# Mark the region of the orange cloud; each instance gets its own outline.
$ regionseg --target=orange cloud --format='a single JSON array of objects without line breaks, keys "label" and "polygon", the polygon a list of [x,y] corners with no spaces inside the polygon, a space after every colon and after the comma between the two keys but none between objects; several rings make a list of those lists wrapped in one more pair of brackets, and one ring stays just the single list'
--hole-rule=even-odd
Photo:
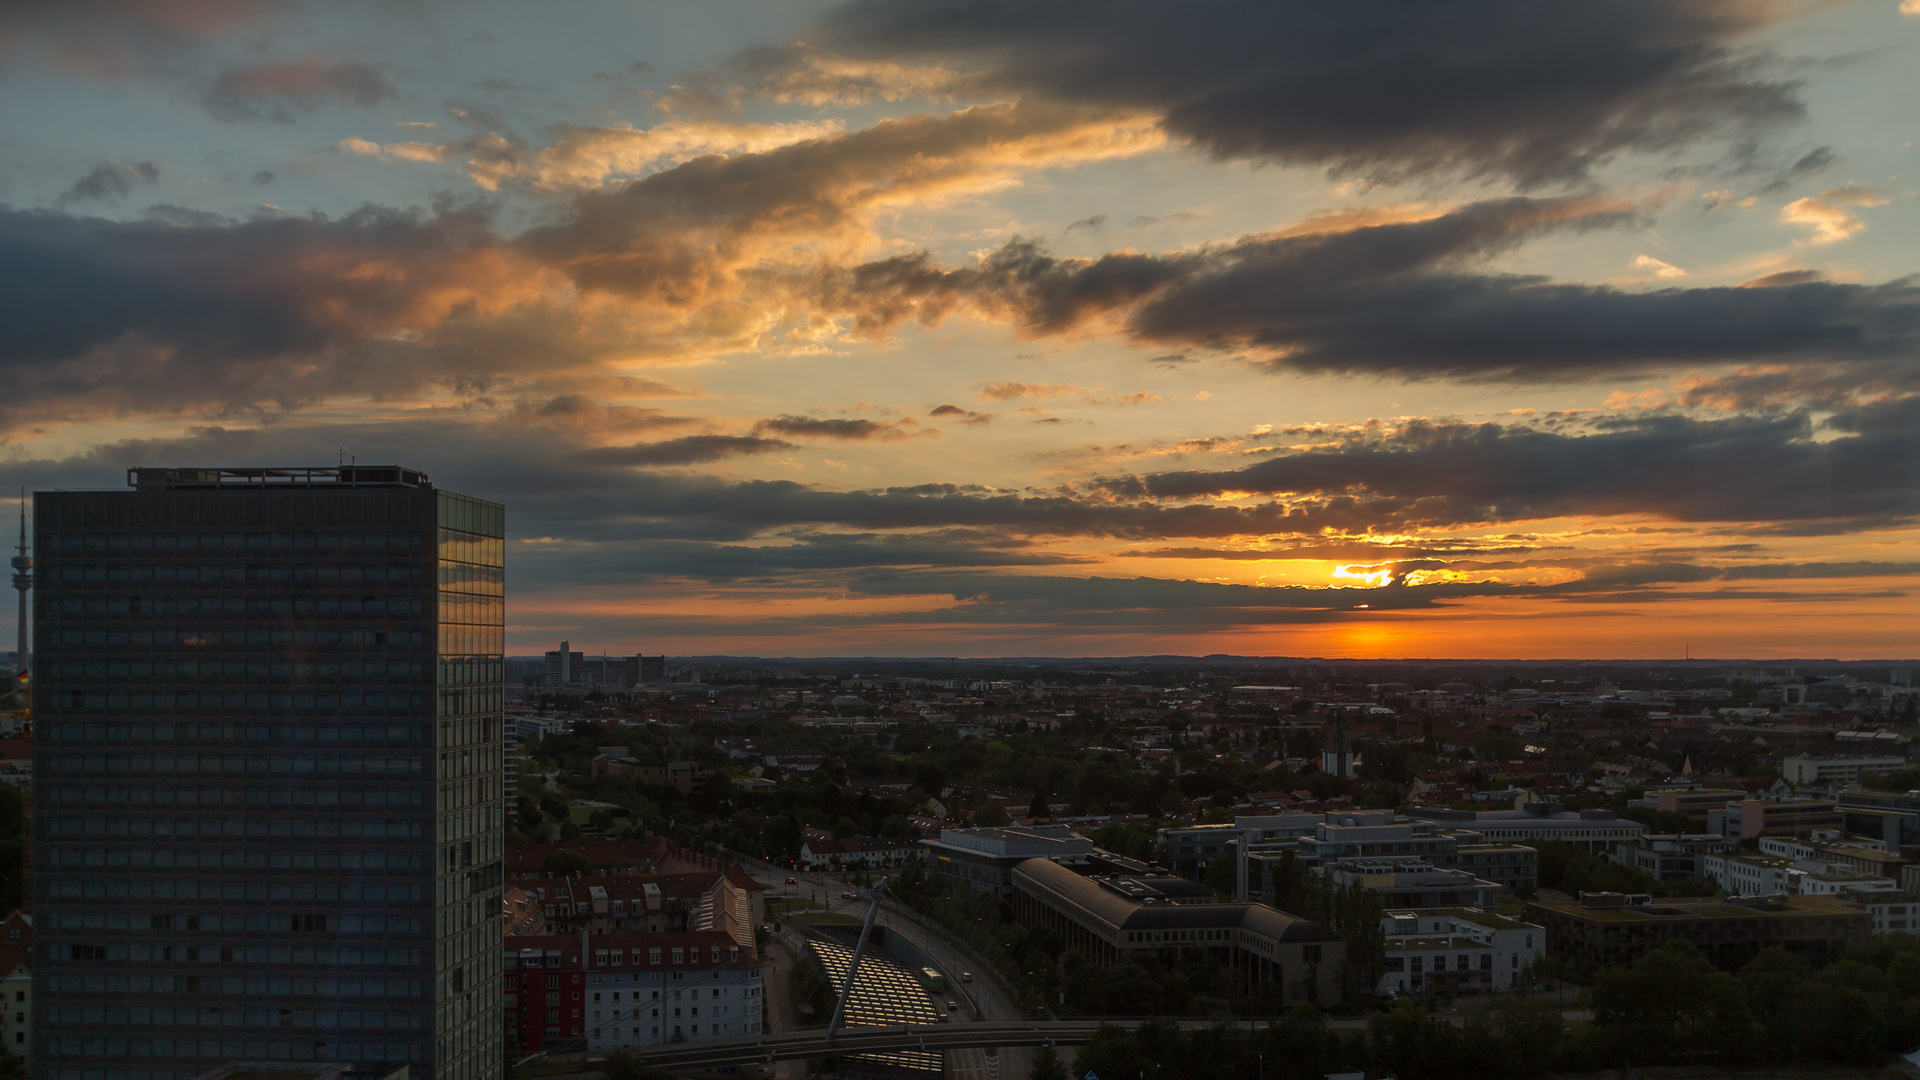
[{"label": "orange cloud", "polygon": [[1788,223],[1812,226],[1813,232],[1808,242],[1818,245],[1830,244],[1846,240],[1864,229],[1864,223],[1830,200],[1813,197],[1804,197],[1786,205],[1781,212],[1782,220]]},{"label": "orange cloud", "polygon": [[1080,386],[1068,384],[1026,383],[1019,382],[1000,381],[986,383],[981,387],[980,396],[983,400],[995,400],[1002,401],[1020,398],[1043,400],[1060,397],[1083,390]]}]

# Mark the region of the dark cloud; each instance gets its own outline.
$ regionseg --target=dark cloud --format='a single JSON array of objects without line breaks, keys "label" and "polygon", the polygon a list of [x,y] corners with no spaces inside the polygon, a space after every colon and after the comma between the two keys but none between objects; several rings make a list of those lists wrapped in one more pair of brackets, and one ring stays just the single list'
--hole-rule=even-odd
[{"label": "dark cloud", "polygon": [[[511,284],[517,272],[499,257],[497,242],[484,215],[450,208],[431,214],[369,208],[341,218],[275,216],[244,222],[167,217],[129,222],[0,208],[0,320],[9,330],[0,340],[0,364],[11,389],[4,413],[92,410],[97,413],[165,411],[187,404],[271,402],[290,405],[341,392],[380,394],[416,384],[424,377],[456,374],[462,361],[437,355],[431,343],[459,330],[459,315],[482,297]],[[372,341],[403,331],[426,334],[400,352]]]},{"label": "dark cloud", "polygon": [[750,436],[698,435],[635,445],[596,447],[580,451],[574,456],[579,460],[596,464],[641,466],[684,465],[715,461],[733,457],[794,449],[795,445],[784,441]]},{"label": "dark cloud", "polygon": [[1781,522],[1838,530],[1896,525],[1920,517],[1920,397],[1833,416],[1821,440],[1806,413],[1707,420],[1662,415],[1600,422],[1592,432],[1550,431],[1534,426],[1417,422],[1396,429],[1336,435],[1332,447],[1287,454],[1236,470],[1172,472],[1107,481],[1109,491],[1163,498],[1185,498],[1240,492],[1287,497],[1319,512],[1356,512],[1385,528],[1452,525],[1572,516],[1646,516],[1686,522]]},{"label": "dark cloud", "polygon": [[138,185],[151,185],[157,183],[159,176],[159,167],[150,161],[126,163],[105,161],[98,163],[66,190],[58,199],[62,204],[90,200],[111,200],[125,197]]},{"label": "dark cloud", "polygon": [[1663,151],[1715,137],[1742,136],[1802,118],[1795,87],[1740,44],[1779,10],[1761,4],[1706,0],[1629,0],[1540,4],[1522,0],[1477,0],[1437,5],[1374,0],[1322,5],[1229,0],[1173,5],[1146,0],[1040,5],[1005,0],[856,0],[828,17],[828,44],[847,52],[943,58],[975,68],[980,87],[1075,103],[1131,107],[1158,113],[1169,133],[1221,158],[1261,158],[1374,176],[1402,176],[1437,170],[1510,177],[1522,185],[1578,180],[1596,164],[1621,151]]},{"label": "dark cloud", "polygon": [[826,438],[851,441],[866,440],[889,441],[907,437],[912,434],[893,424],[885,424],[862,418],[839,418],[823,419],[792,415],[783,415],[758,422],[755,429],[774,432],[785,435],[812,438]]},{"label": "dark cloud", "polygon": [[66,70],[113,80],[151,74],[182,50],[248,24],[286,15],[291,5],[281,0],[12,0],[0,6],[0,61],[11,61],[25,54]]},{"label": "dark cloud", "polygon": [[1773,288],[1808,284],[1826,280],[1826,275],[1822,271],[1806,269],[1794,269],[1774,272],[1739,283],[1744,288]]},{"label": "dark cloud", "polygon": [[268,170],[262,170],[253,174],[251,178],[251,182],[258,185],[264,185],[272,183],[275,178],[275,173]]},{"label": "dark cloud", "polygon": [[978,412],[950,404],[943,404],[931,410],[928,416],[939,419],[953,419],[970,426],[977,426],[990,424],[998,414]]},{"label": "dark cloud", "polygon": [[1831,147],[1821,146],[1807,153],[1779,172],[1775,178],[1760,190],[1773,194],[1785,190],[1793,185],[1825,170],[1838,159]]},{"label": "dark cloud", "polygon": [[290,123],[297,115],[327,105],[371,107],[398,95],[398,90],[381,66],[358,61],[310,57],[295,61],[269,62],[225,69],[218,75],[202,101],[210,114],[224,121],[267,119]]},{"label": "dark cloud", "polygon": [[1631,292],[1603,285],[1563,284],[1532,276],[1476,272],[1473,264],[1549,231],[1603,228],[1640,220],[1634,208],[1616,200],[1511,198],[1472,204],[1427,220],[1366,225],[1329,232],[1249,237],[1222,247],[1156,256],[1128,252],[1087,259],[1056,258],[1034,242],[1015,239],[968,268],[944,269],[923,253],[867,263],[824,279],[821,303],[848,311],[873,333],[911,317],[935,321],[964,303],[1037,334],[1061,333],[1096,318],[1120,315],[1126,331],[1141,343],[1252,351],[1272,365],[1314,371],[1337,370],[1486,379],[1559,379],[1617,375],[1679,364],[1835,361],[1902,362],[1920,348],[1920,283],[1905,278],[1877,286],[1782,278],[1767,289],[1721,287]]}]

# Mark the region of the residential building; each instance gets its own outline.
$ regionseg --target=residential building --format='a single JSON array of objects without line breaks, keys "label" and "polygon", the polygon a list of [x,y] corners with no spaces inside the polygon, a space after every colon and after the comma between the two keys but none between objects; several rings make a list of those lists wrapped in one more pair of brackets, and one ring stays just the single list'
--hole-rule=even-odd
[{"label": "residential building", "polygon": [[1726,804],[1724,809],[1710,812],[1708,830],[1733,839],[1752,839],[1764,836],[1793,836],[1817,830],[1838,830],[1844,825],[1844,817],[1833,800],[1790,800],[1747,799]]},{"label": "residential building", "polygon": [[1526,909],[1526,919],[1546,928],[1548,953],[1569,962],[1584,978],[1602,966],[1627,965],[1670,940],[1686,940],[1721,969],[1736,970],[1764,948],[1781,947],[1819,961],[1836,958],[1849,947],[1866,942],[1872,932],[1872,918],[1860,907],[1835,898],[1806,896],[1668,900],[1608,893],[1586,893],[1579,900],[1531,902]]},{"label": "residential building", "polygon": [[1814,784],[1856,783],[1865,774],[1897,771],[1907,767],[1906,758],[1899,756],[1848,757],[1796,757],[1785,758],[1781,767],[1782,778],[1795,787]]},{"label": "residential building", "polygon": [[1281,1004],[1313,1003],[1325,1006],[1338,1000],[1346,946],[1329,928],[1261,904],[1183,903],[1175,889],[1193,887],[1180,879],[1082,875],[1050,859],[1029,858],[1012,869],[1015,917],[1025,926],[1045,925],[1090,962],[1107,967],[1130,955],[1149,955],[1168,960],[1208,957],[1229,964],[1249,992],[1274,994]]},{"label": "residential building", "polygon": [[669,932],[720,929],[748,946],[753,943],[753,928],[764,922],[763,886],[738,867],[728,866],[722,869],[667,874],[524,878],[515,882],[542,916],[546,933]]},{"label": "residential building", "polygon": [[1491,843],[1527,843],[1557,840],[1605,853],[1619,843],[1637,841],[1647,830],[1643,823],[1619,818],[1614,811],[1598,809],[1567,811],[1554,801],[1538,801],[1516,810],[1470,811],[1436,808],[1416,808],[1407,810],[1407,816],[1444,827],[1475,831]]},{"label": "residential building", "polygon": [[506,938],[507,1021],[528,1053],[567,1043],[590,1052],[747,1037],[763,1033],[762,965],[750,944],[744,947],[723,932],[709,930],[668,933],[623,932]]},{"label": "residential building", "polygon": [[907,859],[919,853],[921,841],[916,837],[854,837],[850,838],[803,841],[800,853],[800,860],[810,868],[821,868],[829,866],[878,868],[903,865]]},{"label": "residential building", "polygon": [[942,829],[939,838],[918,841],[931,855],[929,866],[946,877],[953,888],[992,893],[1007,898],[1013,898],[1013,869],[1030,858],[1065,859],[1084,857],[1093,850],[1093,843],[1064,826],[1029,826],[1001,828]]},{"label": "residential building", "polygon": [[32,975],[33,923],[30,915],[15,910],[0,922],[0,1052],[24,1059],[31,1068],[33,1053],[32,1022],[33,1006]]},{"label": "residential building", "polygon": [[1544,955],[1547,935],[1543,927],[1470,907],[1449,909],[1389,911],[1382,921],[1386,949],[1385,970],[1375,992],[1388,995],[1445,992],[1455,995],[1482,994],[1512,990],[1516,976]]},{"label": "residential building", "polygon": [[[265,1060],[391,1062],[429,1080],[471,1080],[500,1076],[503,823],[503,507],[435,488],[424,474],[401,467],[132,469],[129,491],[51,491],[36,493],[34,905],[39,943],[32,1042],[44,1080],[175,1080],[200,1074],[258,1043]],[[277,1021],[270,1036],[253,1026],[267,1016]]]},{"label": "residential building", "polygon": [[1725,853],[1733,848],[1735,842],[1716,833],[1698,834],[1651,834],[1641,837],[1637,843],[1622,843],[1614,849],[1611,858],[1617,864],[1645,872],[1660,880],[1691,880],[1707,876],[1699,858],[1704,855]]},{"label": "residential building", "polygon": [[503,892],[503,913],[505,933],[509,936],[523,936],[547,933],[546,922],[537,899],[534,895],[515,885],[509,884]]}]

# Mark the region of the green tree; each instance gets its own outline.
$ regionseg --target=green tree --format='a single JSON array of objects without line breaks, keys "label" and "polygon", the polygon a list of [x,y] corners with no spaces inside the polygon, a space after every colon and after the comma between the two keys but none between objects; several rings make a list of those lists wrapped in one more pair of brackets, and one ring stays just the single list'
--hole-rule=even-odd
[{"label": "green tree", "polygon": [[1231,855],[1223,855],[1210,860],[1206,866],[1204,882],[1215,894],[1224,900],[1233,900],[1237,894],[1237,859]]},{"label": "green tree", "polygon": [[616,1050],[608,1055],[601,1065],[601,1080],[668,1080],[669,1074],[661,1070],[645,1066],[630,1054],[623,1050]]},{"label": "green tree", "polygon": [[556,849],[547,856],[541,867],[543,875],[547,877],[559,877],[584,875],[591,870],[592,865],[588,857],[579,852],[566,849]]},{"label": "green tree", "polygon": [[1564,1021],[1558,1006],[1548,1001],[1503,995],[1495,999],[1489,1011],[1495,1026],[1505,1062],[1505,1075],[1536,1076],[1553,1069],[1559,1061],[1564,1050],[1565,1030]]},{"label": "green tree", "polygon": [[1114,1024],[1102,1024],[1076,1054],[1072,1076],[1083,1077],[1091,1071],[1102,1080],[1143,1080],[1147,1063],[1134,1034]]},{"label": "green tree", "polygon": [[996,803],[990,803],[977,808],[972,815],[974,825],[982,828],[1004,827],[1011,823],[1003,806]]},{"label": "green tree", "polygon": [[1029,1076],[1030,1080],[1069,1080],[1065,1065],[1059,1057],[1052,1044],[1044,1044],[1035,1053]]}]

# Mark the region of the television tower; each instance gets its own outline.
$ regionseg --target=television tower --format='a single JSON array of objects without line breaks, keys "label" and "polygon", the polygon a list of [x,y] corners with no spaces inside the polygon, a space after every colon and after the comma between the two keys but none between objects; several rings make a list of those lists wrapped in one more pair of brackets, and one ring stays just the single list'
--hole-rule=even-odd
[{"label": "television tower", "polygon": [[25,496],[22,488],[20,504],[20,529],[17,553],[11,561],[14,572],[12,582],[19,595],[18,602],[17,643],[15,675],[25,674],[28,669],[29,630],[28,619],[28,592],[33,584],[33,558],[28,554],[25,526]]}]

